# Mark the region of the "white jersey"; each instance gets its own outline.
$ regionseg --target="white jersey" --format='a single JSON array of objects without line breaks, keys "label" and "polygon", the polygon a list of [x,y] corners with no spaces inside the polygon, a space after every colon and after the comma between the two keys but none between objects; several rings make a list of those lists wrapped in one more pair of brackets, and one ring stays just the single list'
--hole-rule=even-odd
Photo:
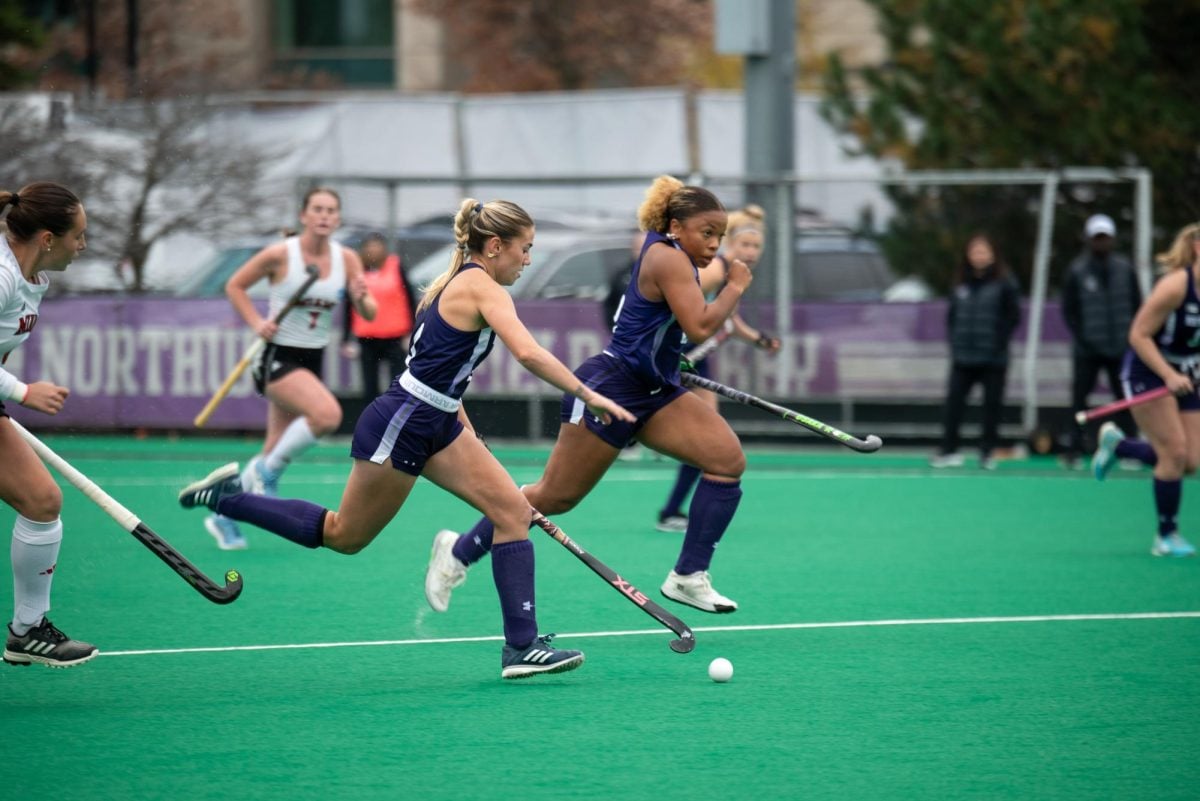
[{"label": "white jersey", "polygon": [[[31,283],[24,278],[16,258],[4,236],[0,236],[0,365],[7,361],[8,355],[29,337],[37,322],[39,305],[49,286],[48,276],[44,273],[38,273],[36,283]],[[18,384],[18,379],[0,367],[0,400],[11,398],[14,389]]]},{"label": "white jersey", "polygon": [[[271,342],[278,345],[314,349],[324,348],[330,341],[331,321],[333,310],[345,294],[346,281],[343,248],[338,243],[330,241],[330,272],[328,277],[312,284],[297,304],[284,318]],[[269,317],[273,318],[307,279],[299,237],[290,237],[285,241],[287,253],[287,271],[283,281],[271,285],[269,297]]]}]

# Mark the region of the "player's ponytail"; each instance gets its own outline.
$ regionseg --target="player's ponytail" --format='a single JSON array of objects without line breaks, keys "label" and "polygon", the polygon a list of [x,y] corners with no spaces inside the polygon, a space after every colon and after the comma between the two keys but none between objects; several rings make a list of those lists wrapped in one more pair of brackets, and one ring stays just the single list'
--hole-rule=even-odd
[{"label": "player's ponytail", "polygon": [[709,211],[723,211],[724,207],[710,191],[702,187],[685,185],[680,180],[668,175],[660,175],[647,190],[642,203],[638,210],[638,222],[641,230],[666,233],[672,219],[682,222],[697,214]]},{"label": "player's ponytail", "polygon": [[533,220],[523,208],[509,201],[498,200],[481,203],[472,197],[462,201],[454,220],[454,237],[456,245],[448,269],[434,280],[426,289],[417,310],[425,309],[467,262],[472,253],[481,254],[485,242],[492,237],[498,237],[504,242],[509,242],[524,230],[534,227]]}]

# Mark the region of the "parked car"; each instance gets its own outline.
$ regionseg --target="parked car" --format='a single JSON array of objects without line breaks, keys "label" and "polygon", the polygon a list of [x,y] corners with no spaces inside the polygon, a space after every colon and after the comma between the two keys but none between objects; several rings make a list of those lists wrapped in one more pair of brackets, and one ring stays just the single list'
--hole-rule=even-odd
[{"label": "parked car", "polygon": [[[543,226],[540,221],[531,254],[531,262],[516,283],[507,289],[516,298],[584,298],[599,301],[606,296],[612,276],[629,266],[631,260],[630,247],[634,230],[576,230],[563,227]],[[415,287],[422,288],[428,285],[449,266],[455,245],[449,244],[428,255],[408,271],[408,278]]]}]

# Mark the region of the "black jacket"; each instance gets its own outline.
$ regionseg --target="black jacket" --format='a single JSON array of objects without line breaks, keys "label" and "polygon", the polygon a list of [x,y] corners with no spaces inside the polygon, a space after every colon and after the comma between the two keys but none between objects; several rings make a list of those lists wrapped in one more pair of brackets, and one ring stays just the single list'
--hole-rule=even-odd
[{"label": "black jacket", "polygon": [[1009,343],[1020,318],[1019,291],[1015,280],[1010,276],[998,277],[992,267],[981,277],[974,276],[952,289],[947,319],[947,330],[954,364],[977,366],[1005,366],[1008,362]]},{"label": "black jacket", "polygon": [[1080,356],[1099,356],[1111,359],[1120,358],[1126,350],[1130,325],[1142,299],[1134,268],[1126,257],[1112,252],[1103,257],[1088,251],[1077,257],[1069,266],[1062,289],[1061,303],[1063,317],[1073,336],[1075,355]]}]

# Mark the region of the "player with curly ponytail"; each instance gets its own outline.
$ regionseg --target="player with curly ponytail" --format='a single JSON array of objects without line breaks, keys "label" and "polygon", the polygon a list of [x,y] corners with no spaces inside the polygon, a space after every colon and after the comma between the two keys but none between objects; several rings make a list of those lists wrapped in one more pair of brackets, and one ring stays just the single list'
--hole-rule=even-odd
[{"label": "player with curly ponytail", "polygon": [[[704,474],[690,508],[690,521],[679,558],[661,587],[664,596],[711,613],[733,612],[738,604],[713,589],[708,571],[715,547],[730,523],[741,497],[740,480],[746,461],[736,434],[712,407],[680,385],[680,359],[684,333],[693,342],[701,342],[720,331],[752,279],[749,268],[739,258],[728,262],[725,285],[710,302],[700,287],[700,271],[715,258],[727,225],[727,215],[719,200],[705,188],[686,185],[671,176],[659,176],[647,190],[636,217],[647,235],[630,281],[616,313],[611,340],[603,352],[585,361],[575,373],[584,385],[614,398],[637,416],[633,422],[616,421],[607,426],[572,396],[563,399],[559,436],[540,480],[522,489],[531,506],[548,515],[565,512],[576,506],[602,477],[625,445],[634,440],[697,468]],[[430,575],[446,598],[470,565],[483,557],[491,547],[494,527],[486,517],[454,542],[448,553],[435,555],[447,580]]]}]

